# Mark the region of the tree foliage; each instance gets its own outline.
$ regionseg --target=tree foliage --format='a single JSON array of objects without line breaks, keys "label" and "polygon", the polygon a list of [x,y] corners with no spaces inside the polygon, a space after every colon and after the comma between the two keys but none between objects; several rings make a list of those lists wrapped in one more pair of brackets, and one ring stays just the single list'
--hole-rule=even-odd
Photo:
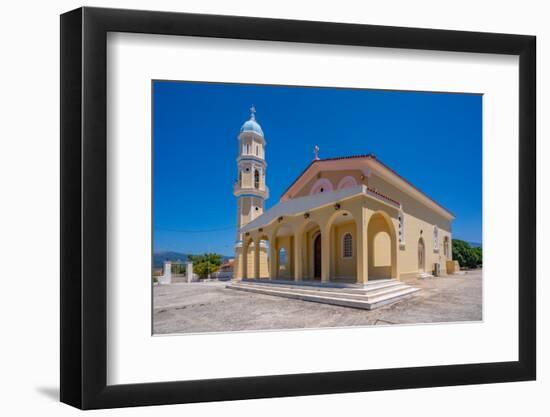
[{"label": "tree foliage", "polygon": [[461,267],[474,268],[482,266],[482,247],[472,247],[468,242],[458,239],[452,239],[452,248],[453,260],[458,261]]},{"label": "tree foliage", "polygon": [[210,273],[216,272],[219,268],[222,262],[222,255],[214,253],[207,253],[200,255],[188,255],[187,260],[193,263],[193,272],[197,274],[201,278],[207,278]]}]

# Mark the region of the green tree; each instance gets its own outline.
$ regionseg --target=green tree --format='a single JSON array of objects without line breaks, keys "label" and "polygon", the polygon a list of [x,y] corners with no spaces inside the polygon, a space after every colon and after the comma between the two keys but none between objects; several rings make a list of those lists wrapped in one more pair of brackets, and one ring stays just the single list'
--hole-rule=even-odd
[{"label": "green tree", "polygon": [[473,268],[478,267],[482,265],[482,248],[478,247],[474,248],[469,243],[459,239],[452,239],[452,247],[453,259],[459,262],[462,267]]},{"label": "green tree", "polygon": [[193,272],[197,274],[201,278],[207,278],[210,273],[216,272],[219,268],[222,262],[222,255],[214,253],[207,253],[200,255],[188,255],[187,260],[193,263]]}]

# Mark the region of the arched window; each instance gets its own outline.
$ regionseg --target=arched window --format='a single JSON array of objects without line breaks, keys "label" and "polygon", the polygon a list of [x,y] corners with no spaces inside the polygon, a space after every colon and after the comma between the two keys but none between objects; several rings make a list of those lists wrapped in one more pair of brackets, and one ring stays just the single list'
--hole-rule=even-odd
[{"label": "arched window", "polygon": [[310,195],[319,194],[317,193],[332,192],[333,190],[333,186],[331,182],[327,179],[325,178],[320,178],[322,179],[318,179],[312,187],[310,193]]},{"label": "arched window", "polygon": [[256,156],[258,156],[259,152],[259,147],[260,146],[256,145]]},{"label": "arched window", "polygon": [[357,183],[355,179],[351,176],[347,176],[343,178],[342,178],[338,184],[337,189],[342,189],[349,188],[357,186]]},{"label": "arched window", "polygon": [[246,147],[246,154],[249,154],[249,144],[247,144]]},{"label": "arched window", "polygon": [[242,171],[239,171],[239,186],[243,187],[242,186]]},{"label": "arched window", "polygon": [[350,233],[345,233],[343,237],[342,246],[342,257],[345,258],[352,258],[353,254],[353,245],[352,234]]},{"label": "arched window", "polygon": [[254,184],[255,188],[259,188],[260,179],[259,178],[259,172],[260,171],[256,170],[254,172]]},{"label": "arched window", "polygon": [[286,269],[287,259],[287,255],[286,250],[285,248],[281,248],[279,251],[279,268],[282,269]]}]

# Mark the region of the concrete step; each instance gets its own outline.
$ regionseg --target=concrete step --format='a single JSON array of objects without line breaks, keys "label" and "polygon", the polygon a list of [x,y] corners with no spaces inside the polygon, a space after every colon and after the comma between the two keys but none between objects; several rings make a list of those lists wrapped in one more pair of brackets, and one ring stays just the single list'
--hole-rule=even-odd
[{"label": "concrete step", "polygon": [[228,284],[226,288],[237,290],[301,300],[370,310],[385,305],[399,301],[412,295],[420,289],[412,287],[395,280],[399,284],[383,288],[376,288],[365,293],[335,291],[327,291],[323,288],[316,289],[292,286],[283,286],[279,284],[240,282]]}]

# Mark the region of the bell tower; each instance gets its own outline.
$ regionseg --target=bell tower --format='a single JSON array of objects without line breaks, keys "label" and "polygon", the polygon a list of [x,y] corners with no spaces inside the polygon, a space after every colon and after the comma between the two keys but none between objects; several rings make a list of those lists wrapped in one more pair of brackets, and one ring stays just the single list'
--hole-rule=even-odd
[{"label": "bell tower", "polygon": [[[241,127],[238,137],[238,148],[237,167],[238,175],[233,187],[233,193],[237,200],[237,226],[235,250],[234,278],[240,280],[244,277],[245,270],[248,278],[252,278],[254,273],[250,268],[244,268],[242,263],[243,255],[243,250],[254,250],[254,248],[243,248],[247,243],[239,229],[259,216],[264,212],[265,201],[269,196],[269,190],[266,184],[266,172],[267,164],[265,160],[265,151],[266,141],[261,127],[256,120],[256,110],[253,105],[250,109],[250,117]],[[262,253],[268,251],[260,245]],[[249,263],[252,258],[248,256]]]}]

